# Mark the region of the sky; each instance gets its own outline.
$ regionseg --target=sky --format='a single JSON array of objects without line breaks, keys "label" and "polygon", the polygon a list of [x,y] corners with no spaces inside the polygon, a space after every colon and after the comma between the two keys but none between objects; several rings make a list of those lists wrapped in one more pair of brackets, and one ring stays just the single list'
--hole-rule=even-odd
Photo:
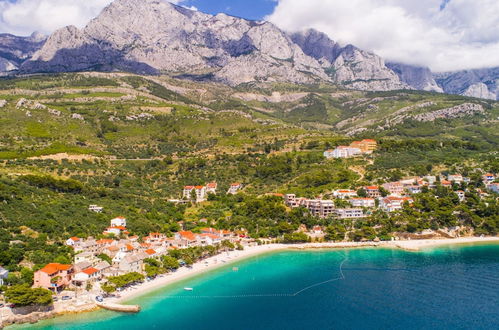
[{"label": "sky", "polygon": [[[375,52],[387,60],[430,67],[435,72],[499,66],[499,0],[172,0],[171,2],[193,9],[213,14],[223,12],[232,15],[254,20],[267,19],[286,31],[297,31],[309,28],[314,28],[327,34],[332,39],[343,45],[351,43],[363,49]],[[0,0],[0,32],[27,35],[37,31],[48,34],[61,27],[72,24],[81,28],[113,0]]]}]

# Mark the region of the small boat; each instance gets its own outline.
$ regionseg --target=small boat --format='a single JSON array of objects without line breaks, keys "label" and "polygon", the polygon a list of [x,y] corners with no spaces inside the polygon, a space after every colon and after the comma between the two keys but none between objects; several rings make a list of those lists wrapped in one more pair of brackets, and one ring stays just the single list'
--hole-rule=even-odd
[{"label": "small boat", "polygon": [[237,271],[240,269],[237,267],[233,267],[232,269],[233,271]]},{"label": "small boat", "polygon": [[188,287],[184,287],[184,290],[187,291],[193,291],[193,288]]}]

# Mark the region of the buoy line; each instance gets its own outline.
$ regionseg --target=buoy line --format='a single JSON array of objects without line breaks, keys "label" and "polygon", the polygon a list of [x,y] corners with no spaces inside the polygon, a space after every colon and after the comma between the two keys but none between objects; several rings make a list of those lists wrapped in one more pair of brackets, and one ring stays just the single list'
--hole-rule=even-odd
[{"label": "buoy line", "polygon": [[183,295],[165,296],[162,298],[169,299],[199,299],[216,298],[220,299],[237,298],[252,298],[275,297],[295,297],[308,290],[328,283],[343,280],[346,278],[343,272],[343,265],[347,260],[346,256],[345,258],[340,264],[339,270],[340,272],[340,277],[334,278],[324,281],[313,284],[293,293],[288,293],[258,294],[252,294],[230,295]]}]

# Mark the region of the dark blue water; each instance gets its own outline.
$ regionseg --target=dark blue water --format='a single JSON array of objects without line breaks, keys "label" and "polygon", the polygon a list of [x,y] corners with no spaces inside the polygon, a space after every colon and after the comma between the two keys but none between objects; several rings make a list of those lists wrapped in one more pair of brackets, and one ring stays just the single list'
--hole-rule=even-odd
[{"label": "dark blue water", "polygon": [[[250,259],[237,264],[239,271],[233,271],[232,265],[181,283],[133,301],[142,305],[143,311],[134,315],[126,315],[109,312],[102,312],[55,319],[41,323],[36,326],[45,329],[267,329],[499,329],[499,245],[484,245],[480,246],[455,246],[414,253],[395,249],[362,249],[279,252]],[[194,287],[194,292],[183,291],[184,286]]]}]

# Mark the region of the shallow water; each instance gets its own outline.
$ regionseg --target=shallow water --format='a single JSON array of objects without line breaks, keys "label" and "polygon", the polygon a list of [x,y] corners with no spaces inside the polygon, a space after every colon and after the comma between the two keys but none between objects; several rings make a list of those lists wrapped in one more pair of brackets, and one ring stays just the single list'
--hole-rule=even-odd
[{"label": "shallow water", "polygon": [[[368,329],[499,329],[499,245],[478,245],[474,246],[453,246],[416,252],[378,248],[334,250],[292,251],[278,252],[251,258],[175,284],[131,301],[142,305],[142,311],[137,314],[120,314],[108,311],[68,316],[42,322],[28,328],[55,329],[142,329],[146,328],[195,329]],[[183,291],[184,286],[195,288],[192,292]]]}]

